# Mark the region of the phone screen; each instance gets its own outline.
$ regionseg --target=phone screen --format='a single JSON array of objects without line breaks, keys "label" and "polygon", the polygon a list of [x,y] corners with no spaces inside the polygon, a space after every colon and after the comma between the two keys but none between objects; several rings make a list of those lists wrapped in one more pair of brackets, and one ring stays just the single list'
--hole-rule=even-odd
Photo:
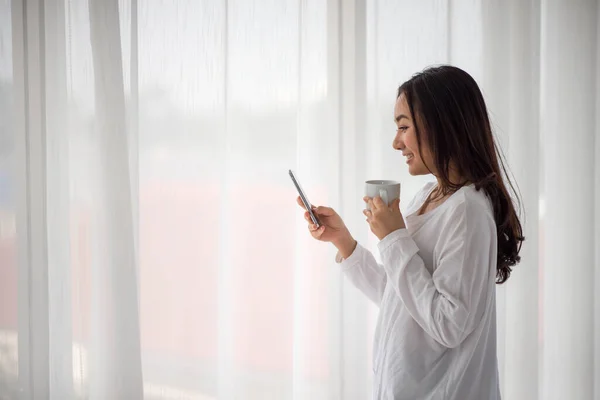
[{"label": "phone screen", "polygon": [[317,218],[312,209],[312,206],[308,200],[308,199],[301,187],[292,170],[289,170],[289,174],[295,186],[304,205],[306,209],[309,213],[312,221],[318,227],[320,227],[320,223]]}]

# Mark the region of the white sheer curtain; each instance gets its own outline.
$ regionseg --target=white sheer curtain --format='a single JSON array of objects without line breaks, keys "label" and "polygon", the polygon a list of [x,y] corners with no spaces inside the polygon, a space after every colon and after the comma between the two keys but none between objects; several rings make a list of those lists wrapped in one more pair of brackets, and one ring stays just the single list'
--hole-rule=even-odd
[{"label": "white sheer curtain", "polygon": [[409,177],[391,143],[394,133],[392,111],[396,88],[413,73],[431,64],[450,63],[468,70],[481,85],[489,105],[495,130],[522,196],[526,239],[520,263],[507,284],[498,288],[498,353],[503,394],[505,399],[600,399],[600,153],[600,8],[596,1],[372,0],[205,0],[201,1],[73,0],[0,0],[0,399],[370,399],[370,347],[377,310],[343,278],[334,262],[334,249],[309,239],[286,169],[295,169],[312,202],[336,207],[358,240],[377,250],[362,218],[362,182],[372,177],[402,180],[402,201],[405,205],[427,178]]}]

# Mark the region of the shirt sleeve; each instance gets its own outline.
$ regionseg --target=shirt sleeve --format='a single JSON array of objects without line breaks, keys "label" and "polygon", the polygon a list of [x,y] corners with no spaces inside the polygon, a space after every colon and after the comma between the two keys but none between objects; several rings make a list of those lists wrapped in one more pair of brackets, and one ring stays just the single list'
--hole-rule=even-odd
[{"label": "shirt sleeve", "polygon": [[439,251],[433,274],[429,272],[418,253],[419,249],[406,229],[402,229],[392,232],[378,244],[388,281],[416,322],[436,341],[449,348],[457,347],[475,328],[482,318],[488,293],[493,290],[496,260],[496,233],[495,224],[491,216],[481,208],[469,208],[463,201],[451,214],[444,228],[434,240]]},{"label": "shirt sleeve", "polygon": [[340,259],[339,254],[335,261],[340,262],[342,270],[347,277],[353,284],[356,287],[378,306],[380,305],[386,283],[386,274],[382,265],[379,265],[370,251],[366,249],[358,242],[352,254],[347,259]]}]

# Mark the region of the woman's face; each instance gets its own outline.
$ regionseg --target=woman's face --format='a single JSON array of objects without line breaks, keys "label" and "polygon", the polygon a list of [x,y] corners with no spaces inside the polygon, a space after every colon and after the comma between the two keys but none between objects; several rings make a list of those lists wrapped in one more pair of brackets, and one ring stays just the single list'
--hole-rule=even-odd
[{"label": "woman's face", "polygon": [[[416,133],[413,119],[411,114],[404,94],[401,94],[396,101],[394,109],[394,119],[397,126],[396,135],[393,142],[393,148],[401,151],[406,160],[411,175],[424,175],[435,172],[433,158],[426,143],[426,139],[423,131],[421,131],[422,135],[421,139],[422,143],[422,153],[425,163],[424,163],[419,154],[419,147],[417,141]],[[428,170],[425,164],[431,168],[431,171]],[[421,128],[424,125],[420,124]]]}]

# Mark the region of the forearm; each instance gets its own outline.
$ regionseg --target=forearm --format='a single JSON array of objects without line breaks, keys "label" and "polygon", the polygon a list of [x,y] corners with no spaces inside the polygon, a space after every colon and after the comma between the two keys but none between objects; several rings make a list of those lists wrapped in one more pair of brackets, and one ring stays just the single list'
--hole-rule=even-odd
[{"label": "forearm", "polygon": [[357,241],[353,238],[349,232],[339,240],[332,243],[338,250],[342,258],[347,259],[355,250],[357,245]]},{"label": "forearm", "polygon": [[[344,258],[341,262],[341,267],[344,273],[353,284],[357,288],[377,305],[380,305],[386,283],[386,276],[385,272],[375,259],[372,253],[353,240],[349,240],[343,245],[337,246],[339,251],[338,255]],[[338,256],[338,262],[340,261]]]}]

